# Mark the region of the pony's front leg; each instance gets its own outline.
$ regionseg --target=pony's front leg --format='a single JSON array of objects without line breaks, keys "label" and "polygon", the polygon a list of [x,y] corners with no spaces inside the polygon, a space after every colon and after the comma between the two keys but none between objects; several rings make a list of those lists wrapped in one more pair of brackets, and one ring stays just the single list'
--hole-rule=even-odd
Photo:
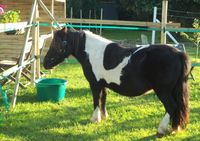
[{"label": "pony's front leg", "polygon": [[100,96],[101,104],[101,117],[102,119],[106,119],[108,116],[108,114],[106,108],[106,94],[107,96],[106,89],[104,88],[102,88]]},{"label": "pony's front leg", "polygon": [[96,85],[92,85],[94,86],[90,86],[92,91],[93,99],[94,109],[91,119],[92,122],[100,122],[101,121],[101,117],[100,102],[100,98],[101,88]]}]

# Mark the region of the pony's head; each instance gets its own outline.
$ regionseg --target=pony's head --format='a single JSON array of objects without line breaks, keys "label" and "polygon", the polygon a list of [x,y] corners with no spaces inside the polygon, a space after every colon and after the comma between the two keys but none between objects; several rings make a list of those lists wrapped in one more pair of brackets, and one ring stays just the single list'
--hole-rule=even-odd
[{"label": "pony's head", "polygon": [[68,29],[66,28],[62,28],[64,29],[59,30],[54,33],[54,37],[53,38],[49,49],[44,59],[43,64],[44,68],[46,69],[50,69],[62,62],[63,62],[65,58],[67,58],[71,53],[72,55],[73,49],[72,44],[70,38],[71,38],[70,35],[72,32],[73,31],[68,31]]}]

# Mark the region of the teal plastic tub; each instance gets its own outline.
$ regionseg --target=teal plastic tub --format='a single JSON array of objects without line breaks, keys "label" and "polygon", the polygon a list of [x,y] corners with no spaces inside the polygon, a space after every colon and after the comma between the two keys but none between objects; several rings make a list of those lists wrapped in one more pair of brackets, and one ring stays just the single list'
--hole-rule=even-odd
[{"label": "teal plastic tub", "polygon": [[37,95],[37,99],[40,101],[49,101],[58,102],[62,100],[64,100],[66,90],[67,82],[67,81],[63,79],[53,78],[41,78],[43,79],[38,79],[36,82]]}]

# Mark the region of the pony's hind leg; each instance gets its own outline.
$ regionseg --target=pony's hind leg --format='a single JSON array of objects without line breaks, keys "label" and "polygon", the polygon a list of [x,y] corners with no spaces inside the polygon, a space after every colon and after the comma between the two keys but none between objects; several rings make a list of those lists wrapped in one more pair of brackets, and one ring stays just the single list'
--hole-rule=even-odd
[{"label": "pony's hind leg", "polygon": [[155,90],[156,93],[158,97],[163,104],[165,108],[166,112],[165,116],[164,116],[159,125],[158,130],[158,134],[156,135],[160,136],[164,135],[168,133],[169,133],[168,125],[170,121],[170,120],[173,116],[174,112],[176,111],[177,105],[175,101],[171,95],[171,92],[169,92],[167,93],[165,89],[165,92],[157,91]]},{"label": "pony's hind leg", "polygon": [[103,87],[100,95],[100,98],[101,102],[100,100],[101,104],[101,117],[102,119],[106,119],[108,116],[108,114],[106,108],[106,95],[107,95],[105,87],[104,89]]}]

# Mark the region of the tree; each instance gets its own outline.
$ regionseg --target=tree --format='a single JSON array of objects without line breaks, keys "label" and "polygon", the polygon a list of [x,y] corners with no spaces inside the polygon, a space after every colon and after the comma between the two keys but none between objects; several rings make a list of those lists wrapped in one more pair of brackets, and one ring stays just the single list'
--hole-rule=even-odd
[{"label": "tree", "polygon": [[[197,49],[196,50],[196,58],[198,58],[199,53],[200,39],[200,32],[194,32],[192,36],[190,36],[187,34],[183,32],[182,31],[181,35],[195,44]],[[192,25],[194,29],[199,29],[200,31],[200,20],[198,19],[194,19],[194,21]]]},{"label": "tree", "polygon": [[154,1],[138,0],[115,0],[117,5],[118,5],[119,17],[119,19],[124,20],[135,20],[148,21],[152,20],[152,16],[153,6],[160,6],[160,3],[156,3],[155,0]]},{"label": "tree", "polygon": [[[83,18],[88,18],[89,12],[89,10],[96,10],[96,12],[99,8],[99,4],[100,0],[67,0],[67,8],[68,14],[69,12],[70,14],[70,9],[72,6],[73,10],[73,17],[76,18],[80,18],[80,9],[82,9],[83,14]],[[68,15],[69,18],[69,14]]]}]

